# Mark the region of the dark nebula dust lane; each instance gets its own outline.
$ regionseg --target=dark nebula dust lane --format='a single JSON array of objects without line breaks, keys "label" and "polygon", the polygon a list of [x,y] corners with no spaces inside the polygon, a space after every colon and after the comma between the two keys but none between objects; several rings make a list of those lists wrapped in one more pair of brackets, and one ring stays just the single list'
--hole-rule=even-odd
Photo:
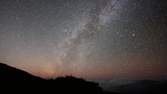
[{"label": "dark nebula dust lane", "polygon": [[0,3],[0,62],[22,69],[38,76],[47,78],[49,77],[53,78],[58,76],[67,75],[72,75],[89,79],[110,79],[114,78],[147,79],[152,79],[167,78],[167,31],[166,33],[167,25],[167,6],[166,0],[1,0]]}]

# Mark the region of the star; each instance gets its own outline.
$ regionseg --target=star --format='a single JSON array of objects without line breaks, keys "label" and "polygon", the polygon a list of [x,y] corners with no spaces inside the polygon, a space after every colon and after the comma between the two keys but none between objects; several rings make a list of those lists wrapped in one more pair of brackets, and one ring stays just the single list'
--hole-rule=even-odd
[{"label": "star", "polygon": [[136,34],[134,33],[131,34],[132,37],[136,37]]}]

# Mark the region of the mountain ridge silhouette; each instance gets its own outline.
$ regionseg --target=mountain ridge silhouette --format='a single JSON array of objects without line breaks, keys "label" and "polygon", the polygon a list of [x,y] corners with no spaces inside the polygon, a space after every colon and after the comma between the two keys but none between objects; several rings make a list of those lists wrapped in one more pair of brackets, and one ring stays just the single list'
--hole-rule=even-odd
[{"label": "mountain ridge silhouette", "polygon": [[78,78],[71,76],[58,77],[54,79],[45,79],[35,76],[32,75],[27,72],[18,69],[7,65],[5,64],[0,63],[0,90],[2,93],[4,89],[5,94],[11,90],[14,90],[11,92],[18,93],[36,93],[53,94],[51,93],[60,94],[167,94],[167,81],[159,81],[145,80],[137,81],[133,83],[122,85],[115,88],[115,91],[106,91],[101,88],[98,83],[91,81],[87,81],[81,78]]},{"label": "mountain ridge silhouette", "polygon": [[[27,72],[23,71],[13,67],[9,66],[5,64],[0,63],[0,88],[1,90],[6,89],[18,88],[14,90],[17,92],[17,93],[23,91],[25,91],[31,93],[37,92],[40,93],[48,92],[46,94],[58,93],[62,94],[66,94],[70,93],[75,94],[118,94],[118,93],[103,91],[103,89],[98,85],[100,84],[91,81],[87,81],[81,78],[77,78],[72,76],[58,77],[55,79],[45,79],[38,77],[32,75]],[[6,90],[5,92],[7,92]],[[21,88],[21,91],[20,90]]]},{"label": "mountain ridge silhouette", "polygon": [[19,69],[13,67],[6,64],[0,63],[0,80],[12,80],[10,81],[15,80],[20,80],[18,81],[25,80],[23,81],[28,80],[39,80],[40,79],[41,81],[42,78],[35,76],[29,73]]}]

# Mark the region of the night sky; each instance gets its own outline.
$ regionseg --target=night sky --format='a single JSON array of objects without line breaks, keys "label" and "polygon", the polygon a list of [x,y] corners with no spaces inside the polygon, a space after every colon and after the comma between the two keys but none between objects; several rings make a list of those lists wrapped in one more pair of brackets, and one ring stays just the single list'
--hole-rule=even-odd
[{"label": "night sky", "polygon": [[16,67],[38,76],[46,78],[50,77],[52,78],[65,75],[72,75],[89,79],[108,79],[117,78],[140,79],[152,79],[167,78],[167,5],[166,0],[0,0],[0,62]]}]

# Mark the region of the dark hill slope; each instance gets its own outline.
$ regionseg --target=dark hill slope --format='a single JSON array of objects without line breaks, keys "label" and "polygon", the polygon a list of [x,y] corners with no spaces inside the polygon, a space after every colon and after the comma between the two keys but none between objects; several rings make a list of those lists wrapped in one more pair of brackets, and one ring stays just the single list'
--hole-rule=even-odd
[{"label": "dark hill slope", "polygon": [[99,84],[94,82],[84,80],[84,79],[72,77],[73,76],[59,77],[55,79],[51,79],[49,80],[36,77],[28,73],[18,69],[11,67],[7,65],[3,64],[0,63],[0,91],[5,90],[4,93],[5,94],[11,90],[15,93],[40,93],[53,94],[51,93],[58,94],[118,94],[116,93],[107,92],[103,91],[101,87],[99,87]]},{"label": "dark hill slope", "polygon": [[5,64],[0,63],[0,78],[1,82],[3,79],[5,81],[6,80],[10,81],[15,80],[21,81],[32,80],[43,80],[41,78],[34,76],[26,72],[15,68],[7,65]]}]

